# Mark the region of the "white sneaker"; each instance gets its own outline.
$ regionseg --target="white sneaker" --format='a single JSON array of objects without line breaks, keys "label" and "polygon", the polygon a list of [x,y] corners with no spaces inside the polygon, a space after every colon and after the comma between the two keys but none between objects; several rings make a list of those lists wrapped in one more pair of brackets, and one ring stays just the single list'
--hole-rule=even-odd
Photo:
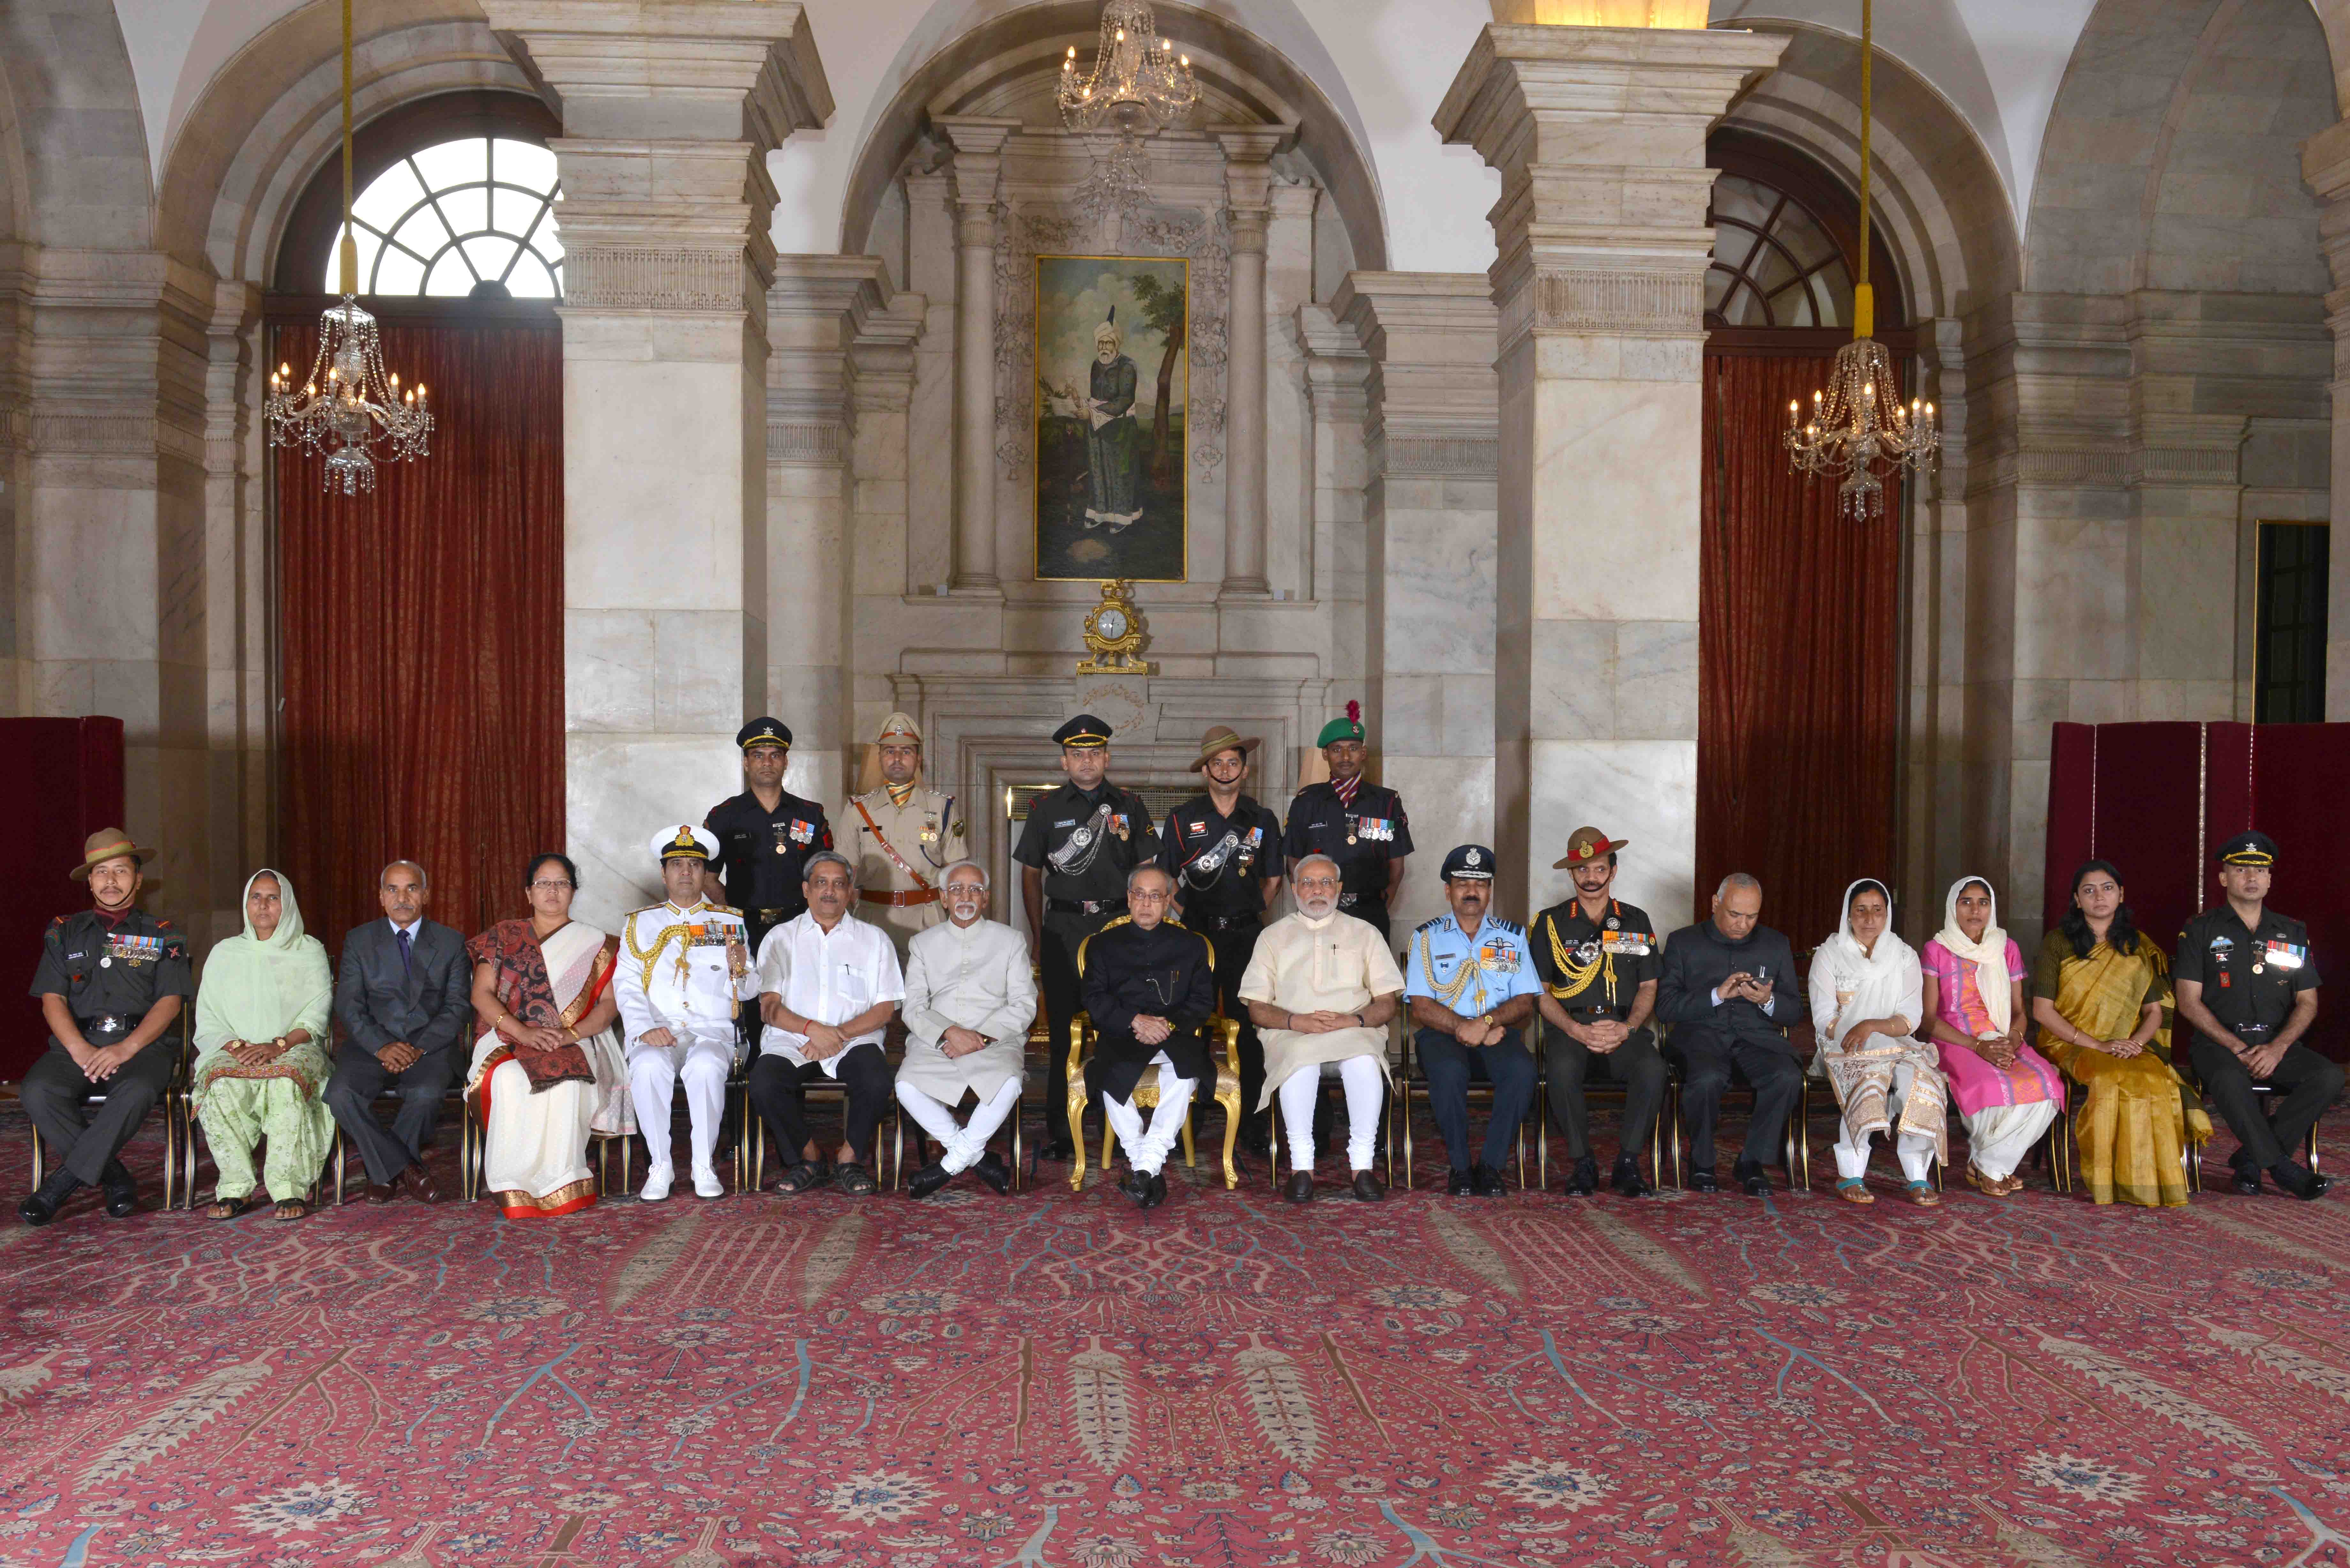
[{"label": "white sneaker", "polygon": [[648,1202],[663,1200],[670,1195],[674,1178],[673,1167],[662,1166],[650,1169],[645,1184],[640,1191],[640,1199]]},{"label": "white sneaker", "polygon": [[696,1195],[704,1199],[722,1198],[725,1193],[725,1187],[713,1168],[702,1168],[693,1171],[693,1185]]}]

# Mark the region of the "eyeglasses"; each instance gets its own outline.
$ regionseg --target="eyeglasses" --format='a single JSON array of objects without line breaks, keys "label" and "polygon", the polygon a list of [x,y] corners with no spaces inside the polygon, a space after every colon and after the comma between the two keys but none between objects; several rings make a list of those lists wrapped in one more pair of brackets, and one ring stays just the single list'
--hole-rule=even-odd
[{"label": "eyeglasses", "polygon": [[574,884],[567,880],[539,880],[529,883],[529,890],[534,891],[544,891],[567,890],[573,888]]},{"label": "eyeglasses", "polygon": [[1160,890],[1137,890],[1128,893],[1128,903],[1164,903],[1170,900],[1170,894]]},{"label": "eyeglasses", "polygon": [[986,888],[981,884],[964,882],[948,883],[943,890],[951,897],[977,898],[985,892]]}]

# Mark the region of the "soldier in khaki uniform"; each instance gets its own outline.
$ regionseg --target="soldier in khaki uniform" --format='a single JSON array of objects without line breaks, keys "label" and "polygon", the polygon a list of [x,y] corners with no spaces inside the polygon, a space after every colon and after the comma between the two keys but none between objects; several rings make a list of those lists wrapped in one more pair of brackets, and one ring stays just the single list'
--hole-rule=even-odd
[{"label": "soldier in khaki uniform", "polygon": [[862,917],[889,934],[902,965],[911,937],[945,919],[939,897],[946,868],[969,857],[965,815],[956,797],[924,788],[920,781],[922,736],[913,719],[901,711],[888,716],[876,739],[884,782],[881,787],[853,799],[842,823],[841,847],[856,867]]}]

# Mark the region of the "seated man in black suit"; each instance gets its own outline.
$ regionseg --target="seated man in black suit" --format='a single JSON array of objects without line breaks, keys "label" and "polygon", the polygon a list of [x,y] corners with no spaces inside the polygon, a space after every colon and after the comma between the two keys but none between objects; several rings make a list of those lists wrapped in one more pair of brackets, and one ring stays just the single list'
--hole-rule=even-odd
[{"label": "seated man in black suit", "polygon": [[1776,1158],[1786,1122],[1801,1091],[1803,1065],[1786,1037],[1786,1028],[1806,1018],[1805,996],[1796,981],[1793,951],[1785,936],[1759,923],[1763,890],[1752,876],[1735,872],[1722,881],[1712,900],[1711,919],[1672,933],[1664,950],[1656,1016],[1675,1025],[1668,1055],[1680,1059],[1684,1072],[1683,1101],[1691,1129],[1692,1188],[1700,1192],[1716,1192],[1714,1135],[1721,1096],[1734,1066],[1743,1072],[1754,1093],[1754,1110],[1732,1176],[1750,1196],[1768,1193],[1765,1162]]},{"label": "seated man in black suit", "polygon": [[[423,918],[430,885],[422,867],[403,859],[387,866],[380,880],[380,898],[387,918],[351,930],[342,944],[334,1013],[345,1034],[324,1098],[343,1132],[359,1149],[367,1172],[367,1197],[373,1202],[389,1202],[403,1177],[413,1192],[427,1204],[440,1201],[441,1192],[421,1161],[444,1097],[467,1064],[457,1044],[470,1012],[471,970],[458,932]],[[389,1131],[375,1118],[374,1101],[388,1089],[396,1090],[401,1103]]]}]

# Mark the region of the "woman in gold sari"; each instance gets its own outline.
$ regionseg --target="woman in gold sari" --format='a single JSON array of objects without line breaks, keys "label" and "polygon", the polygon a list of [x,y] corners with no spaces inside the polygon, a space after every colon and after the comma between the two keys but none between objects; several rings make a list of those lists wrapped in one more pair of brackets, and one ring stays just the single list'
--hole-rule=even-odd
[{"label": "woman in gold sari", "polygon": [[2183,1206],[2188,1199],[2182,1143],[2208,1139],[2211,1126],[2199,1105],[2190,1106],[2169,1064],[2169,1042],[2161,1007],[2168,989],[2167,965],[2160,947],[2134,929],[2116,868],[2104,860],[2090,860],[2074,876],[2072,909],[2043,940],[2032,978],[2033,1011],[2043,1052],[2086,1091],[2075,1128],[2084,1179],[2095,1203],[2127,1202],[2148,1206]]}]

